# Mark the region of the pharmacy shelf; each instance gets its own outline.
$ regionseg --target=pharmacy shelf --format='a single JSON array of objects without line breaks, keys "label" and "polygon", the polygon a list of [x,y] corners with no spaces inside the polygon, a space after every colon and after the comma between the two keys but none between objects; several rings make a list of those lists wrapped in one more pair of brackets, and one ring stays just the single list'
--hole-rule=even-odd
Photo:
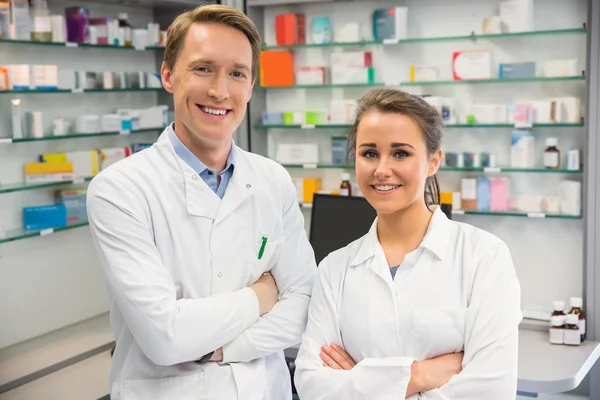
[{"label": "pharmacy shelf", "polygon": [[119,89],[69,89],[43,90],[0,90],[0,94],[47,94],[70,93],[74,94],[89,93],[109,93],[132,92],[153,92],[164,91],[164,88],[127,88],[123,89],[119,88]]},{"label": "pharmacy shelf", "polygon": [[359,83],[355,84],[332,84],[310,85],[300,85],[278,86],[261,86],[256,89],[324,89],[347,88],[378,87],[385,87],[385,84],[381,83]]},{"label": "pharmacy shelf", "polygon": [[4,237],[0,238],[0,244],[21,240],[35,237],[44,236],[54,233],[73,229],[86,226],[88,225],[88,222],[79,222],[77,223],[71,223],[64,227],[44,229],[42,230],[26,230],[22,229],[7,231]]},{"label": "pharmacy shelf", "polygon": [[558,214],[532,213],[527,213],[514,211],[506,212],[480,211],[476,210],[452,210],[452,215],[468,215],[491,216],[507,216],[514,217],[537,218],[544,218],[567,219],[582,219],[582,216],[578,216]]},{"label": "pharmacy shelf", "polygon": [[453,41],[470,40],[485,39],[483,40],[535,36],[550,36],[568,34],[586,34],[586,28],[579,28],[552,30],[547,30],[512,33],[490,34],[476,35],[478,34],[422,38],[412,38],[396,40],[376,41],[342,42],[338,42],[319,44],[304,44],[285,46],[263,46],[263,50],[274,50],[293,49],[312,48],[335,47],[357,47],[373,45],[379,45],[413,43],[423,43]]},{"label": "pharmacy shelf", "polygon": [[[582,174],[582,170],[551,169],[539,168],[531,168],[491,167],[478,167],[474,168],[460,167],[441,167],[439,171],[473,172],[492,173],[542,173],[546,174],[550,173],[577,174]],[[354,166],[334,164],[282,164],[282,166],[286,168],[311,169],[354,169]]]},{"label": "pharmacy shelf", "polygon": [[397,84],[385,85],[388,86],[398,86],[402,87],[415,86],[428,86],[451,85],[474,84],[493,84],[520,83],[543,82],[570,81],[584,81],[586,76],[580,75],[576,76],[550,77],[517,78],[512,78],[472,80],[453,80],[431,81],[407,82],[401,82]]},{"label": "pharmacy shelf", "polygon": [[68,185],[78,185],[83,184],[89,182],[94,178],[91,177],[90,177],[52,182],[29,184],[25,183],[9,184],[0,184],[0,194],[4,194],[25,191],[52,188]]},{"label": "pharmacy shelf", "polygon": [[[259,129],[346,129],[351,127],[353,125],[347,124],[329,124],[311,125],[307,124],[301,125],[264,124],[255,124],[252,128]],[[465,128],[515,128],[515,124],[448,124],[443,127],[450,129]],[[583,127],[585,123],[581,122],[582,123],[553,123],[533,124],[531,128],[570,128]]]},{"label": "pharmacy shelf", "polygon": [[36,41],[4,39],[0,39],[0,44],[7,44],[27,46],[57,47],[75,48],[98,49],[132,50],[135,51],[163,51],[165,47],[147,47],[143,49],[137,49],[133,47],[118,46],[110,45],[103,45],[83,44],[77,43],[55,42],[42,42]]},{"label": "pharmacy shelf", "polygon": [[[86,133],[75,133],[66,135],[56,136],[45,136],[41,138],[24,138],[20,139],[4,138],[0,138],[0,145],[3,144],[17,143],[32,142],[53,141],[57,140],[78,139],[82,139],[94,137],[117,136],[127,136],[128,134],[124,134],[119,132],[113,131],[115,132],[102,132],[90,134]],[[148,133],[157,132],[161,132],[165,129],[162,127],[153,128],[136,130],[130,132],[129,134],[141,134]]]},{"label": "pharmacy shelf", "polygon": [[561,174],[559,173],[568,174],[580,174],[584,172],[581,170],[554,169],[538,168],[523,168],[501,167],[476,167],[472,168],[464,167],[442,167],[438,170],[443,171],[470,172],[497,173],[542,173],[546,174],[550,173]]}]

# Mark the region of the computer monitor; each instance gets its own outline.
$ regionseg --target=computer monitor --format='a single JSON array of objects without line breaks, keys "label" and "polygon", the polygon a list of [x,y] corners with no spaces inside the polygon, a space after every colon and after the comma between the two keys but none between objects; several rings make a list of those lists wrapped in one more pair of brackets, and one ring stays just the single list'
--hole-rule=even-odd
[{"label": "computer monitor", "polygon": [[[376,217],[376,212],[364,197],[351,197],[320,194],[314,194],[309,240],[313,248],[317,264],[330,253],[347,245],[366,234],[372,225]],[[441,204],[441,209],[451,220],[451,204]]]},{"label": "computer monitor", "polygon": [[369,230],[376,217],[376,212],[370,204],[363,197],[351,197],[320,194],[314,194],[309,239],[314,251],[317,264],[330,253],[347,245],[366,234]]}]

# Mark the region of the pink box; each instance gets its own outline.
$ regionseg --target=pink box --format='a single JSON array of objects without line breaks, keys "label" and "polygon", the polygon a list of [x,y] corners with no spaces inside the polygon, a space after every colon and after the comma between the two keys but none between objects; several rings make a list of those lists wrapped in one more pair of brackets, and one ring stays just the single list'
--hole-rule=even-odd
[{"label": "pink box", "polygon": [[498,177],[490,178],[491,190],[491,210],[498,212],[505,212],[509,211],[510,207],[509,182],[507,178]]}]

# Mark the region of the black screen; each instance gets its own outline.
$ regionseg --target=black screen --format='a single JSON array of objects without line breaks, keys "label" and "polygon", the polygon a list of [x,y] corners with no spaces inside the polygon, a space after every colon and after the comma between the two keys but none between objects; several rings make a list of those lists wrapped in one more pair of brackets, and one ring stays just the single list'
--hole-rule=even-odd
[{"label": "black screen", "polygon": [[376,212],[370,204],[363,197],[351,197],[314,194],[309,240],[314,250],[317,264],[330,253],[346,246],[355,240],[363,236],[368,232],[376,217]]}]

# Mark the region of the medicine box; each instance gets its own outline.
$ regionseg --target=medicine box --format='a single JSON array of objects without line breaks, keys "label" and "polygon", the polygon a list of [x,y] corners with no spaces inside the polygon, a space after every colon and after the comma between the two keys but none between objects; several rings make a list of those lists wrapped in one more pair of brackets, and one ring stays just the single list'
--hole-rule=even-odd
[{"label": "medicine box", "polygon": [[355,118],[357,106],[357,100],[332,100],[330,104],[329,122],[332,124],[349,124],[353,123]]},{"label": "medicine box", "polygon": [[120,147],[118,148],[106,148],[98,150],[100,165],[100,170],[103,170],[116,163],[117,162],[122,160],[131,155],[131,147]]},{"label": "medicine box", "polygon": [[519,79],[532,78],[536,76],[536,62],[521,62],[519,63],[501,63],[499,69],[499,79]]},{"label": "medicine box", "polygon": [[332,163],[334,165],[346,165],[346,157],[348,150],[348,140],[346,136],[334,136],[331,141]]},{"label": "medicine box", "polygon": [[382,41],[388,39],[405,39],[408,37],[407,30],[408,7],[393,7],[395,8],[378,9],[373,12],[373,27],[375,40]]},{"label": "medicine box", "polygon": [[548,77],[560,77],[575,76],[579,75],[577,59],[561,59],[557,60],[549,60],[544,62],[543,67],[543,76]]},{"label": "medicine box", "polygon": [[331,65],[337,67],[372,67],[372,53],[369,51],[361,51],[359,52],[346,52],[332,53],[330,57]]},{"label": "medicine box", "polygon": [[331,70],[331,84],[354,84],[375,83],[375,70],[371,67],[366,68],[348,67],[342,67],[334,66]]},{"label": "medicine box", "polygon": [[459,51],[453,53],[453,66],[452,68],[454,80],[486,80],[491,79],[492,61],[491,52],[488,50],[469,50],[467,51]]},{"label": "medicine box", "polygon": [[303,144],[299,143],[293,144],[287,144],[281,143],[277,145],[276,156],[276,161],[282,164],[317,164],[319,159],[318,157],[319,151],[318,145],[315,143],[307,143]]},{"label": "medicine box", "polygon": [[321,188],[321,178],[303,178],[303,203],[312,203],[313,201],[314,194],[319,192]]},{"label": "medicine box", "polygon": [[286,125],[300,125],[305,124],[305,116],[306,116],[305,112],[300,111],[296,111],[294,112],[284,112],[283,115],[283,123]]},{"label": "medicine box", "polygon": [[535,137],[533,132],[529,129],[513,129],[511,137],[511,167],[516,168],[533,168],[535,164]]},{"label": "medicine box", "polygon": [[352,23],[340,24],[336,24],[334,28],[334,36],[335,42],[343,43],[347,43],[358,42],[361,40],[360,27],[359,23],[353,22]]},{"label": "medicine box", "polygon": [[277,46],[286,46],[300,44],[305,44],[305,16],[302,14],[283,14],[281,15],[277,15],[275,19],[276,40]]},{"label": "medicine box", "polygon": [[295,79],[294,62],[293,53],[289,51],[274,51],[270,50],[261,52],[259,69],[261,86],[287,86],[294,85]]},{"label": "medicine box", "polygon": [[461,200],[462,206],[464,210],[477,210],[477,178],[463,178],[461,181]]},{"label": "medicine box", "polygon": [[306,66],[304,67],[298,67],[296,70],[296,85],[321,85],[326,83],[326,72],[325,67],[321,66],[317,66],[311,67]]},{"label": "medicine box", "polygon": [[412,65],[410,68],[410,81],[412,82],[435,81],[439,80],[439,68],[435,66],[423,65]]},{"label": "medicine box", "polygon": [[533,0],[507,0],[500,2],[499,14],[502,24],[502,31],[510,33],[515,32],[534,31],[534,4]]},{"label": "medicine box", "polygon": [[327,124],[328,120],[328,112],[325,110],[306,110],[305,113],[305,124],[310,125],[322,125]]},{"label": "medicine box", "polygon": [[321,44],[330,43],[332,40],[332,27],[330,18],[326,17],[317,17],[312,19],[312,44]]},{"label": "medicine box", "polygon": [[70,189],[68,190],[57,190],[55,193],[55,198],[56,204],[61,204],[65,206],[66,210],[67,223],[81,222],[88,221],[86,205],[86,189]]},{"label": "medicine box", "polygon": [[477,178],[477,210],[482,211],[490,211],[491,205],[491,201],[490,197],[491,193],[490,182],[490,178],[488,177],[482,176]]},{"label": "medicine box", "polygon": [[284,124],[284,113],[282,112],[263,112],[262,123],[266,125],[280,125]]},{"label": "medicine box", "polygon": [[490,180],[490,195],[491,199],[490,205],[491,211],[498,212],[508,212],[510,207],[510,199],[509,182],[507,178],[501,177],[492,177]]},{"label": "medicine box", "polygon": [[63,227],[67,225],[67,215],[66,206],[62,203],[57,205],[52,205],[33,207],[27,207],[23,208],[24,230],[39,230]]}]

